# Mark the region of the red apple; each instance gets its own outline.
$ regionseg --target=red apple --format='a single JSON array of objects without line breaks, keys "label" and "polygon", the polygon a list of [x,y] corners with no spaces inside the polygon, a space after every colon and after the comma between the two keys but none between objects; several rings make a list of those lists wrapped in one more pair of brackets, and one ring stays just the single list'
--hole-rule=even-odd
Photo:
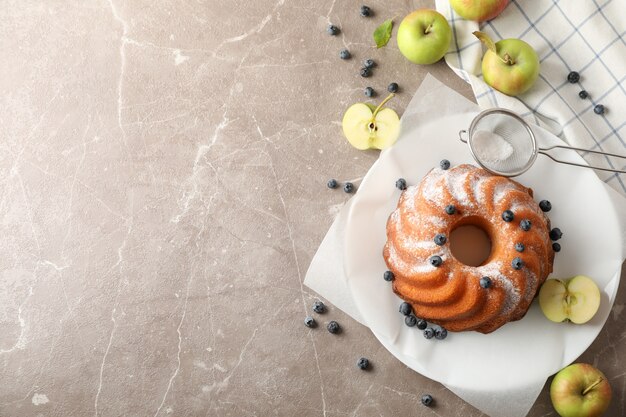
[{"label": "red apple", "polygon": [[612,392],[611,388],[606,377],[602,372],[591,365],[582,363],[575,363],[563,369],[556,374],[550,388],[550,394],[553,405],[558,414],[562,417],[599,417],[605,412],[611,402]]},{"label": "red apple", "polygon": [[450,0],[451,5],[456,12],[458,14],[465,19],[480,22],[490,20],[496,17],[505,9],[508,4],[509,0]]}]

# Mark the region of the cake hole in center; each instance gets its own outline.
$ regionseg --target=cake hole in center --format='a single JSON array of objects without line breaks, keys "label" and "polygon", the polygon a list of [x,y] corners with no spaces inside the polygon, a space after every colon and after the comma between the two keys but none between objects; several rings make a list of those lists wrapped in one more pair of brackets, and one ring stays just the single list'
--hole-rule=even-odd
[{"label": "cake hole in center", "polygon": [[463,225],[456,228],[451,232],[449,240],[451,253],[457,260],[466,265],[471,266],[480,266],[487,260],[491,252],[491,241],[488,235],[482,228],[472,225]]}]

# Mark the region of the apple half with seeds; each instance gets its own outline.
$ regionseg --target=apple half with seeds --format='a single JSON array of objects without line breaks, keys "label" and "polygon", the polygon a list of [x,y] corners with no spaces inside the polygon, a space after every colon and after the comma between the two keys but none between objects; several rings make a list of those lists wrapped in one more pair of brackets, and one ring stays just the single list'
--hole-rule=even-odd
[{"label": "apple half with seeds", "polygon": [[343,133],[351,145],[358,149],[363,150],[372,148],[379,149],[384,149],[389,147],[395,143],[398,137],[400,129],[400,120],[396,112],[392,109],[382,107],[395,95],[392,93],[376,107],[368,103],[356,103],[349,107],[344,114],[342,123]]},{"label": "apple half with seeds", "polygon": [[583,275],[579,275],[572,278],[563,280],[559,279],[550,279],[545,282],[540,289],[539,294],[539,302],[541,310],[548,319],[554,322],[559,322],[570,321],[577,324],[582,324],[588,322],[595,315],[598,310],[600,305],[601,295],[598,287],[592,279]]}]

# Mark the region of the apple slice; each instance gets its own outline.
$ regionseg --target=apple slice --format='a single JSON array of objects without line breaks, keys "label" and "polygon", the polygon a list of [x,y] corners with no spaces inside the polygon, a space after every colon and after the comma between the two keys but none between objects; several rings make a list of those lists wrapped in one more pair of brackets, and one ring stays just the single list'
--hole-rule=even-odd
[{"label": "apple slice", "polygon": [[547,280],[542,286],[539,293],[539,303],[542,311],[547,318],[554,322],[570,321],[577,324],[582,324],[588,322],[595,315],[599,308],[601,297],[599,289],[592,279],[581,274],[570,279],[565,280],[553,279]]},{"label": "apple slice", "polygon": [[351,145],[358,149],[363,150],[372,148],[383,149],[393,145],[399,136],[400,121],[396,112],[389,108],[381,107],[395,95],[391,93],[377,108],[368,103],[357,103],[349,107],[343,116],[342,126],[344,134]]}]

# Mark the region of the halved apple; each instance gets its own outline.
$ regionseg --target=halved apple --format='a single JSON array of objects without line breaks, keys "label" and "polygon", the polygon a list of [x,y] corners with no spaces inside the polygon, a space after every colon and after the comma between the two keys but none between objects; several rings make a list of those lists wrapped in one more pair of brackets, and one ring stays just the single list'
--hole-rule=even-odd
[{"label": "halved apple", "polygon": [[539,292],[539,303],[542,311],[547,318],[554,322],[570,321],[577,324],[582,324],[588,322],[595,315],[598,310],[600,305],[601,295],[598,287],[592,279],[583,275],[579,275],[569,279],[564,280],[556,279],[551,279],[546,281],[542,286]]},{"label": "halved apple", "polygon": [[381,107],[395,95],[391,93],[377,108],[368,103],[357,103],[349,107],[345,113],[343,118],[342,125],[344,134],[351,145],[358,149],[363,150],[373,148],[380,149],[384,149],[392,145],[398,138],[400,127],[399,117],[395,111],[389,108]]}]

